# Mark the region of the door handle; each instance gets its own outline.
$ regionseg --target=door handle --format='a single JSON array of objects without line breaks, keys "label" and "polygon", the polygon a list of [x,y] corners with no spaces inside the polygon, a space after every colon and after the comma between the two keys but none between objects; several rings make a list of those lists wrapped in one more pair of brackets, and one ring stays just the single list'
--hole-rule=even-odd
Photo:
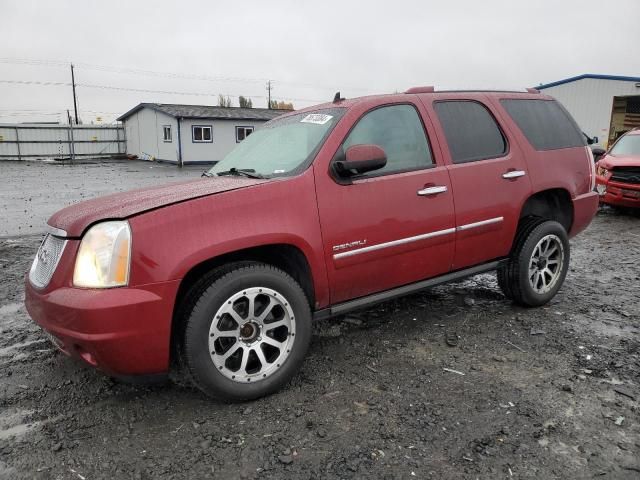
[{"label": "door handle", "polygon": [[431,186],[417,191],[417,195],[422,196],[428,196],[446,192],[448,187],[444,186]]},{"label": "door handle", "polygon": [[513,179],[527,175],[526,174],[526,172],[521,170],[511,170],[501,175],[505,179]]}]

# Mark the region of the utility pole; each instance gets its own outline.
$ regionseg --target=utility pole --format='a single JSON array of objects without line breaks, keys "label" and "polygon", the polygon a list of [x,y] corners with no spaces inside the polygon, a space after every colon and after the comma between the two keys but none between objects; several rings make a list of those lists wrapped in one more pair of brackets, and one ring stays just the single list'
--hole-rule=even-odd
[{"label": "utility pole", "polygon": [[268,109],[271,109],[271,97],[272,83],[270,79],[267,83],[268,99]]},{"label": "utility pole", "polygon": [[69,127],[67,131],[68,135],[69,151],[70,156],[70,160],[73,162],[75,159],[75,143],[73,129],[73,125],[69,110],[67,110],[67,116],[69,124]]},{"label": "utility pole", "polygon": [[71,70],[72,84],[73,96],[74,106],[75,120],[76,126],[78,123],[78,113],[77,108],[76,91],[76,87],[74,75],[74,67],[72,63],[71,64]]}]

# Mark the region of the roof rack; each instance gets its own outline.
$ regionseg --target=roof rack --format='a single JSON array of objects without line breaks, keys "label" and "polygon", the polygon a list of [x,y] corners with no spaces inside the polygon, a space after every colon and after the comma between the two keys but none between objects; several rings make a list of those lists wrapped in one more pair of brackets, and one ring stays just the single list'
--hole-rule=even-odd
[{"label": "roof rack", "polygon": [[421,86],[416,87],[411,87],[403,93],[410,94],[428,93],[441,92],[485,92],[526,93],[540,93],[539,89],[533,88],[527,88],[508,90],[510,89],[444,89],[440,89],[436,90],[434,86]]}]

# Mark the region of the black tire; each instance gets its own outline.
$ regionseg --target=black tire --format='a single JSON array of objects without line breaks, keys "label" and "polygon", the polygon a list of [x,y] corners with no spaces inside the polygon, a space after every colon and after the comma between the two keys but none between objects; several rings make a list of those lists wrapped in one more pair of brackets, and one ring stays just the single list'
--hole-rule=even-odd
[{"label": "black tire", "polygon": [[[563,226],[557,222],[533,218],[522,223],[516,236],[513,248],[507,263],[498,269],[498,283],[504,294],[518,304],[528,307],[534,307],[541,306],[549,302],[557,293],[565,279],[569,264],[570,256],[570,247],[567,234]],[[529,266],[536,247],[545,237],[550,238],[558,245],[560,263],[552,278],[551,284],[547,291],[537,291],[529,277]],[[540,290],[547,288],[541,286]]]},{"label": "black tire", "polygon": [[[510,258],[513,258],[516,250],[520,244],[524,241],[532,230],[538,225],[544,222],[543,218],[532,216],[524,218],[520,221],[514,242],[510,254]],[[497,271],[497,280],[500,288],[505,296],[510,299],[514,299],[514,294],[512,286],[513,283],[508,273],[511,260],[507,264],[503,264]]]},{"label": "black tire", "polygon": [[[299,369],[307,352],[311,337],[311,311],[307,297],[297,282],[289,275],[276,267],[256,262],[244,262],[226,266],[205,277],[192,288],[180,309],[182,318],[177,319],[183,323],[182,328],[178,330],[180,337],[178,341],[179,361],[195,386],[211,397],[226,401],[244,401],[258,398],[273,393],[285,385]],[[286,299],[295,319],[295,330],[286,357],[281,365],[266,378],[255,378],[245,383],[230,379],[217,369],[211,356],[209,340],[210,330],[214,317],[219,310],[237,292],[262,286],[278,293]]]}]

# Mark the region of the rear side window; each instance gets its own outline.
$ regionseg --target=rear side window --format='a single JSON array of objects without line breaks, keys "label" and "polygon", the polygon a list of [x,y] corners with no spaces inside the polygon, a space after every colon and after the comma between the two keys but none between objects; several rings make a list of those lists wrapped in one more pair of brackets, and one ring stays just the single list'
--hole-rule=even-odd
[{"label": "rear side window", "polygon": [[453,163],[464,163],[503,156],[507,151],[507,143],[501,131],[494,118],[482,104],[474,101],[462,100],[464,101],[441,101],[433,104],[444,131],[452,158]]},{"label": "rear side window", "polygon": [[541,151],[577,147],[586,145],[584,136],[574,121],[561,105],[552,100],[522,99],[502,99],[501,103],[513,119],[534,149]]}]

